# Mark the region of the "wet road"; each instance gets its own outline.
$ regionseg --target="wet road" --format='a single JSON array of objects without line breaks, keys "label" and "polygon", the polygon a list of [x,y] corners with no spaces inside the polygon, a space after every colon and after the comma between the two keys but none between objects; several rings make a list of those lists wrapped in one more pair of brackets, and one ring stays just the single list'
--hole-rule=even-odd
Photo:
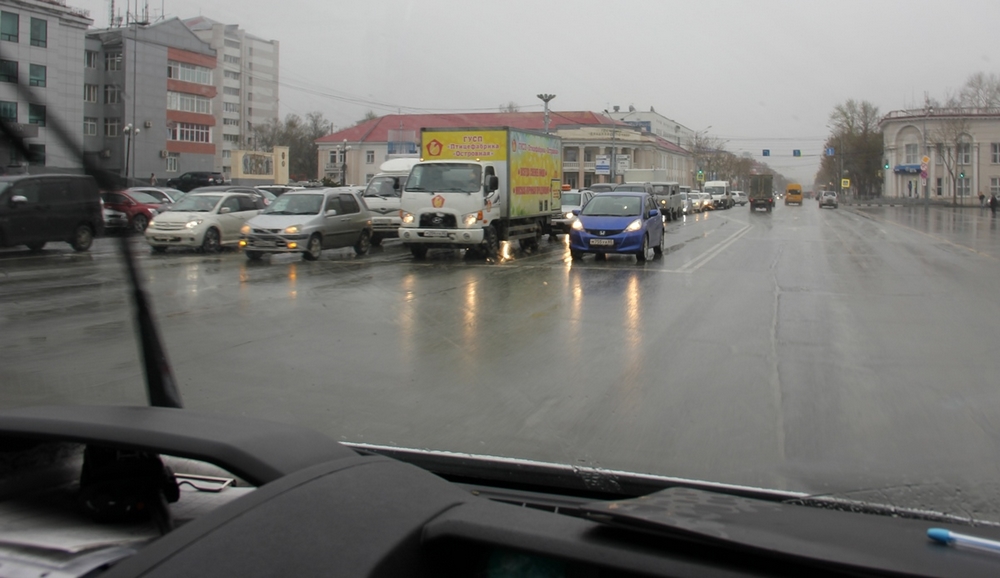
[{"label": "wet road", "polygon": [[[414,262],[395,240],[359,259],[349,250],[327,251],[318,263],[285,256],[249,264],[241,253],[150,255],[140,241],[142,271],[188,408],[257,416],[311,426],[341,440],[510,456],[864,499],[1000,520],[1000,230],[987,211],[905,207],[821,210],[809,202],[751,215],[745,207],[698,216],[668,226],[669,250],[663,259],[639,265],[632,256],[571,262],[564,242],[544,243],[536,254],[514,253],[498,264],[464,258],[456,252],[432,252],[427,262]],[[0,250],[0,406],[52,403],[144,404],[139,362],[114,239],[100,239],[88,255],[53,243],[41,256],[18,250]]]}]

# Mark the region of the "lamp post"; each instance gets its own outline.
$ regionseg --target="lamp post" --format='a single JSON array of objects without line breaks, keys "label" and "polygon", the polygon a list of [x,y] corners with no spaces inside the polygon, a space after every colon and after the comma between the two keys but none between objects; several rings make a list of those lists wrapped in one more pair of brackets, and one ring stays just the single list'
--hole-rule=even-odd
[{"label": "lamp post", "polygon": [[543,101],[544,105],[544,130],[546,134],[549,134],[549,102],[554,99],[556,95],[552,94],[543,93],[536,96]]},{"label": "lamp post", "polygon": [[340,159],[341,170],[340,171],[340,186],[346,186],[347,155],[347,152],[351,150],[351,147],[347,145],[347,141],[345,138],[340,146],[338,144],[337,149]]},{"label": "lamp post", "polygon": [[[694,133],[694,141],[693,146],[696,150],[695,153],[697,157],[696,162],[698,165],[696,168],[697,172],[703,170],[702,166],[703,162],[702,158],[706,148],[699,143],[700,135],[706,134],[709,129],[714,127],[710,125],[705,128]],[[704,173],[702,173],[703,177]]]},{"label": "lamp post", "polygon": [[126,139],[126,146],[125,165],[124,176],[126,180],[126,187],[128,184],[128,180],[130,169],[130,162],[135,163],[131,156],[131,145],[133,136],[138,135],[142,130],[129,123],[123,129],[123,134]]},{"label": "lamp post", "polygon": [[[933,112],[933,107],[928,103],[925,107],[924,114],[922,135],[923,145],[923,155],[929,158],[929,151],[927,146],[926,131],[926,125],[927,119]],[[929,173],[924,179],[924,195],[925,205],[929,204]],[[923,172],[927,173],[930,171],[925,171]]]}]

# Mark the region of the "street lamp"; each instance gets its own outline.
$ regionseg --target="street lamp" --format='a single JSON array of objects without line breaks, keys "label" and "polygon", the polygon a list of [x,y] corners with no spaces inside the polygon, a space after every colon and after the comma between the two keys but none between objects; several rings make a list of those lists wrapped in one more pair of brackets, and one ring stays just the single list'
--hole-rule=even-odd
[{"label": "street lamp", "polygon": [[543,93],[536,96],[543,101],[544,105],[544,129],[546,134],[549,134],[549,102],[554,99],[556,95],[552,94]]},{"label": "street lamp", "polygon": [[346,183],[347,157],[347,152],[351,150],[351,147],[347,145],[347,141],[345,138],[342,143],[337,146],[337,150],[340,158],[341,167],[340,174],[340,185],[345,187]]},{"label": "street lamp", "polygon": [[[138,135],[141,131],[141,129],[129,123],[123,129],[123,134],[126,139],[126,144],[125,167],[124,176],[126,180],[126,186],[129,175],[129,169],[131,154],[131,145],[133,136]],[[130,162],[134,163],[134,159]]]}]

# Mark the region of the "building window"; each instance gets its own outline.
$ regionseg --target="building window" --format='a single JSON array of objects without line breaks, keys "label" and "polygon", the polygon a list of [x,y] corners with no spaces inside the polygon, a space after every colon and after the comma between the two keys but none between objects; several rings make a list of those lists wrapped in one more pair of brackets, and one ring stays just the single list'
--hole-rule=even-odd
[{"label": "building window", "polygon": [[104,85],[104,104],[117,104],[122,102],[121,97],[121,92],[120,88],[114,85]]},{"label": "building window", "polygon": [[47,44],[47,20],[32,17],[30,20],[30,44],[33,46],[46,48]]},{"label": "building window", "polygon": [[958,196],[969,196],[971,193],[971,178],[967,177],[957,179],[957,192]]},{"label": "building window", "polygon": [[84,102],[97,103],[98,99],[99,88],[98,85],[90,84],[84,84]]},{"label": "building window", "polygon": [[47,76],[46,66],[34,64],[29,64],[29,86],[44,87],[46,86],[46,74]]},{"label": "building window", "polygon": [[573,147],[563,149],[564,159],[562,159],[566,162],[578,162],[579,159],[578,154],[578,148]]},{"label": "building window", "polygon": [[375,160],[375,155],[374,151],[370,150],[366,152],[366,164],[374,164]]},{"label": "building window", "polygon": [[16,123],[17,121],[17,102],[0,101],[0,120]]},{"label": "building window", "polygon": [[366,184],[371,181],[374,176],[374,174],[372,173],[367,173],[365,177],[365,182]]},{"label": "building window", "polygon": [[935,145],[935,164],[940,165],[943,163],[944,153],[944,149],[943,144],[939,143]]},{"label": "building window", "polygon": [[0,81],[15,83],[18,81],[18,64],[16,61],[0,60]]},{"label": "building window", "polygon": [[240,49],[241,47],[240,43],[236,41],[227,39],[224,42],[225,46],[231,48]]},{"label": "building window", "polygon": [[211,133],[210,126],[187,123],[177,123],[176,125],[168,129],[168,140],[191,142],[207,143],[211,142]]},{"label": "building window", "polygon": [[1000,164],[1000,143],[991,143],[991,164]]},{"label": "building window", "polygon": [[233,143],[239,143],[239,135],[224,134],[222,139],[226,142]]},{"label": "building window", "polygon": [[239,119],[225,118],[223,119],[223,123],[224,125],[235,126],[239,126],[240,123]]},{"label": "building window", "polygon": [[224,72],[224,77],[227,78],[236,80],[240,80],[241,74],[238,72],[226,70]]},{"label": "building window", "polygon": [[936,190],[937,196],[942,196],[943,194],[943,180],[940,176],[936,180]]},{"label": "building window", "polygon": [[239,65],[241,59],[238,57],[230,55],[224,55],[224,62],[228,63],[233,64]]},{"label": "building window", "polygon": [[173,61],[168,61],[168,78],[189,82],[206,85],[212,84],[212,71],[205,67]]},{"label": "building window", "polygon": [[915,144],[905,144],[905,164],[919,164],[919,145]]},{"label": "building window", "polygon": [[99,53],[97,51],[85,50],[85,68],[95,69],[97,68],[98,58]]},{"label": "building window", "polygon": [[35,124],[42,127],[46,126],[46,108],[44,105],[32,104],[28,104],[28,124]]},{"label": "building window", "polygon": [[29,165],[38,166],[44,166],[46,163],[46,149],[45,145],[37,144],[29,144],[28,147],[29,157],[28,159]]},{"label": "building window", "polygon": [[990,194],[1000,197],[1000,177],[991,177],[990,182]]},{"label": "building window", "polygon": [[105,54],[105,71],[118,71],[122,70],[122,52],[109,52]]},{"label": "building window", "polygon": [[346,151],[339,151],[339,162],[342,164],[346,163]]},{"label": "building window", "polygon": [[337,163],[337,151],[330,150],[328,154],[328,164],[333,164]]},{"label": "building window", "polygon": [[254,100],[253,99],[253,94],[252,92],[248,92],[247,96],[247,100],[250,101]]},{"label": "building window", "polygon": [[239,96],[240,94],[240,90],[239,88],[231,87],[223,87],[223,93],[226,95],[235,96]]},{"label": "building window", "polygon": [[223,108],[224,112],[239,112],[240,108],[239,107],[239,103],[235,103],[223,102]]},{"label": "building window", "polygon": [[963,165],[971,165],[971,143],[959,143],[958,148],[958,164]]},{"label": "building window", "polygon": [[590,149],[585,149],[584,152],[584,162],[594,162],[594,158],[593,151]]},{"label": "building window", "polygon": [[97,131],[98,119],[95,117],[84,117],[83,126],[83,134],[86,136],[97,136]]},{"label": "building window", "polygon": [[227,149],[226,149],[222,151],[222,158],[225,159],[230,159],[232,155],[231,156],[232,151]]},{"label": "building window", "polygon": [[119,118],[104,118],[104,137],[115,137],[119,136],[120,132],[120,126],[121,126]]},{"label": "building window", "polygon": [[0,40],[15,42],[18,42],[19,22],[19,14],[4,11],[0,13]]},{"label": "building window", "polygon": [[179,168],[179,153],[168,153],[168,156],[166,157],[165,172],[172,173],[178,172]]},{"label": "building window", "polygon": [[167,110],[173,110],[206,114],[212,114],[211,99],[199,96],[175,92],[167,92]]}]

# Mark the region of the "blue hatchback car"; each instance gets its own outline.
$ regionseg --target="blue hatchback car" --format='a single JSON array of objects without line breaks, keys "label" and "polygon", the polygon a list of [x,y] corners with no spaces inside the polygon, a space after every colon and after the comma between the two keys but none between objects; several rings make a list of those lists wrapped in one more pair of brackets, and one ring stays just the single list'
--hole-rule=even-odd
[{"label": "blue hatchback car", "polygon": [[587,253],[593,253],[603,257],[606,253],[634,254],[641,263],[662,255],[665,244],[665,234],[663,222],[652,196],[643,192],[611,192],[595,195],[582,210],[574,212],[577,216],[570,229],[570,249],[573,260],[579,260]]}]

